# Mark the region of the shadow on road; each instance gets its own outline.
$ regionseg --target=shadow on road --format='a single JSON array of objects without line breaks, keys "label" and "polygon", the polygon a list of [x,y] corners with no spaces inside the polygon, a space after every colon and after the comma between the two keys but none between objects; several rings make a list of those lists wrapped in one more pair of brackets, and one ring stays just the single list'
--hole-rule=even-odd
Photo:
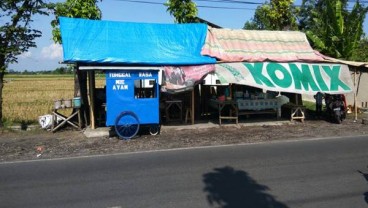
[{"label": "shadow on road", "polygon": [[[364,178],[368,183],[368,173],[365,173],[359,170],[358,171]],[[364,195],[365,202],[368,204],[368,192],[365,192]]]},{"label": "shadow on road", "polygon": [[244,208],[287,208],[286,205],[278,201],[270,194],[266,193],[269,189],[267,186],[258,183],[253,179],[245,172],[240,170],[236,170],[231,167],[223,167],[221,168],[215,168],[213,172],[210,172],[203,175],[203,180],[205,184],[204,192],[207,192],[207,200],[211,206],[216,206],[224,208],[235,208],[239,207]]}]

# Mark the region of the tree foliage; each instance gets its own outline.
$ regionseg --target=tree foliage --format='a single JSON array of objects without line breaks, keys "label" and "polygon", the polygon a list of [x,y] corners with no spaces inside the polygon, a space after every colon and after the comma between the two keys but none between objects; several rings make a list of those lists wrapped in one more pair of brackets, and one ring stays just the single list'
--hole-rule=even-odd
[{"label": "tree foliage", "polygon": [[324,54],[337,58],[341,58],[349,60],[354,60],[353,55],[354,50],[356,50],[363,35],[363,24],[368,8],[364,6],[357,1],[350,12],[348,9],[348,0],[331,0],[327,1],[317,0],[303,0],[300,15],[300,29],[306,32],[308,38],[311,42],[312,46]]},{"label": "tree foliage", "polygon": [[35,39],[41,36],[41,31],[31,28],[32,18],[35,15],[47,15],[47,11],[48,5],[42,0],[1,0],[0,3],[0,128],[3,124],[2,121],[2,96],[3,82],[5,71],[10,63],[17,63],[17,56],[27,51],[32,47],[36,47]]},{"label": "tree foliage", "polygon": [[73,72],[73,66],[71,65],[66,66],[68,67],[59,67],[57,68],[53,71],[51,72],[54,74],[72,74]]},{"label": "tree foliage", "polygon": [[167,10],[170,14],[170,15],[174,16],[176,24],[177,23],[192,23],[197,21],[196,16],[197,18],[198,11],[196,5],[193,1],[189,0],[169,0],[163,5],[167,6]]},{"label": "tree foliage", "polygon": [[259,30],[297,30],[297,20],[296,16],[299,10],[293,5],[294,0],[271,0],[270,2],[266,2],[261,6],[257,7],[255,14],[251,21],[247,21],[244,26],[244,29]]},{"label": "tree foliage", "polygon": [[35,40],[36,38],[41,36],[41,31],[31,28],[32,17],[37,14],[47,15],[47,4],[44,3],[43,0],[1,0],[0,3],[0,45],[0,64],[1,70],[5,70],[6,64],[17,62],[17,56],[27,51],[31,47],[36,47]]},{"label": "tree foliage", "polygon": [[102,16],[101,11],[97,5],[98,1],[99,2],[103,0],[66,0],[65,2],[52,4],[53,11],[55,15],[55,19],[51,21],[53,39],[55,43],[61,43],[61,37],[58,18],[62,16],[66,17],[81,18],[96,20],[100,20]]},{"label": "tree foliage", "polygon": [[366,37],[359,41],[358,45],[354,51],[353,51],[352,55],[351,60],[363,62],[368,62],[368,38]]}]

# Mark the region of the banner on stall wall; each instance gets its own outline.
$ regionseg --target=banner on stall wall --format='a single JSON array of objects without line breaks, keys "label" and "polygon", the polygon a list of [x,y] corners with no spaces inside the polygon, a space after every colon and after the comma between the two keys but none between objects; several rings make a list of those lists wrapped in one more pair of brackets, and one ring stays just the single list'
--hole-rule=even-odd
[{"label": "banner on stall wall", "polygon": [[227,83],[232,83],[246,85],[272,91],[297,93],[304,94],[314,94],[318,92],[321,92],[333,94],[343,94],[352,92],[353,88],[352,80],[348,65],[324,63],[281,63],[267,62],[247,63],[232,63],[216,64],[215,72],[222,84]]},{"label": "banner on stall wall", "polygon": [[193,86],[203,79],[206,75],[215,71],[215,65],[211,64],[211,65],[186,66],[167,66],[163,67],[164,74],[163,78],[164,80],[164,84],[162,87],[161,91],[166,92],[172,92],[170,93],[180,92],[193,89]]}]

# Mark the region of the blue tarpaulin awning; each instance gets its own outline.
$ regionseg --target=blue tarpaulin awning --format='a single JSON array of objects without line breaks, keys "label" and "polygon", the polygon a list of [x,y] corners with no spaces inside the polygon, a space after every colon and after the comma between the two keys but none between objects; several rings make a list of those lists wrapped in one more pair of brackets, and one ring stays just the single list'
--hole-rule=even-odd
[{"label": "blue tarpaulin awning", "polygon": [[165,24],[139,23],[107,21],[59,17],[64,57],[64,62],[69,63],[117,64],[132,64],[155,65],[188,65],[211,64],[216,62],[215,58],[201,55],[201,50],[206,38],[207,30],[207,25],[203,24]]}]

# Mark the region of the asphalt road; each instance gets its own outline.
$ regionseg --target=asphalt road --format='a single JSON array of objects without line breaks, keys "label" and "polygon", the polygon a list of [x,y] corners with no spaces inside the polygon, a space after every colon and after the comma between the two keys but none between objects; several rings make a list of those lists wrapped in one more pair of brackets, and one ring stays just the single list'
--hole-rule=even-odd
[{"label": "asphalt road", "polygon": [[9,163],[0,164],[0,207],[49,207],[134,207],[187,208],[191,207],[262,208],[310,207],[311,208],[352,207],[356,208],[368,206],[365,195],[368,197],[368,137],[343,138],[297,141],[190,149],[125,154],[93,157]]}]

